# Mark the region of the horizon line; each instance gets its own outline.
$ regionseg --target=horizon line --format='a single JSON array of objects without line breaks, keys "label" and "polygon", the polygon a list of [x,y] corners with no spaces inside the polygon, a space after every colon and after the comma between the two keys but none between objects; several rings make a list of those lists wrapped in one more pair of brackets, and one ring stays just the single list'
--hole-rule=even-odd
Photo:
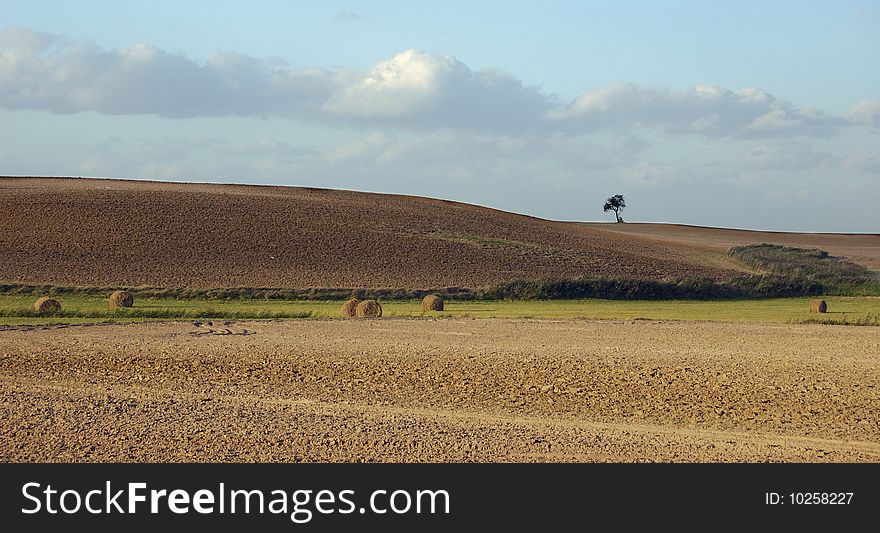
[{"label": "horizon line", "polygon": [[424,195],[331,187],[317,187],[313,186],[270,183],[247,183],[208,181],[179,181],[166,178],[145,178],[102,176],[64,175],[21,175],[1,174],[0,179],[7,178],[66,179],[136,181],[159,183],[191,185],[221,185],[267,187],[302,188],[319,189],[337,191],[410,197],[452,202],[479,207],[552,222],[575,224],[605,224],[609,225],[624,224],[664,225],[723,230],[765,233],[794,234],[880,236],[880,232],[830,231],[781,230],[707,225],[688,223],[660,221],[619,222],[602,220],[567,220],[546,218],[533,214],[514,211],[477,203]]}]

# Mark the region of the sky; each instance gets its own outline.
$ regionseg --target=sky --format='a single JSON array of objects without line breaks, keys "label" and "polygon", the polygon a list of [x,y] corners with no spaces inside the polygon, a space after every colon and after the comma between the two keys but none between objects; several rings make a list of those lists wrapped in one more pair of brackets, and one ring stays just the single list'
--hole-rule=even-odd
[{"label": "sky", "polygon": [[880,1],[797,2],[597,2],[575,1],[509,2],[200,2],[61,2],[0,0],[0,175],[58,175],[313,186],[441,197],[554,219],[614,220],[601,209],[606,197],[621,193],[628,199],[624,219],[789,231],[880,232]]}]

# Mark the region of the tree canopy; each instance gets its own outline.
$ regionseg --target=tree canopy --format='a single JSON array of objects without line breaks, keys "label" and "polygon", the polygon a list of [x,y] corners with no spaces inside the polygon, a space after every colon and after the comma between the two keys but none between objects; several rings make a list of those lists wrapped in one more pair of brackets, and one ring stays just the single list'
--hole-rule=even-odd
[{"label": "tree canopy", "polygon": [[625,200],[623,195],[615,195],[607,199],[603,207],[603,212],[613,211],[615,214],[617,222],[623,222],[620,212],[625,209],[626,205]]}]

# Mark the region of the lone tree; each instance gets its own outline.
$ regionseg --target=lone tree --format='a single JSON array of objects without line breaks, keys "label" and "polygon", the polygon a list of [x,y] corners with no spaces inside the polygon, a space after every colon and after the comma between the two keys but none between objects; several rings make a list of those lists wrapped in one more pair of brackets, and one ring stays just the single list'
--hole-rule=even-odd
[{"label": "lone tree", "polygon": [[615,195],[607,199],[603,207],[603,212],[614,211],[616,218],[617,223],[624,222],[620,215],[620,212],[624,210],[626,206],[625,200],[623,195]]}]

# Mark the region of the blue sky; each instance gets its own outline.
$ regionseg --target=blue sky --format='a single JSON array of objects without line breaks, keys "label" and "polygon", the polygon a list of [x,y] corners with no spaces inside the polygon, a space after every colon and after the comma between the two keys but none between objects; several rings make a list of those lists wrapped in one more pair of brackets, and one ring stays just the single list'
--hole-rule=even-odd
[{"label": "blue sky", "polygon": [[[622,192],[629,199],[628,219],[808,231],[880,231],[880,185],[880,68],[880,2],[412,2],[0,2],[0,174],[88,175],[321,186],[439,196],[559,219],[600,219],[603,197]],[[839,209],[853,197],[860,199],[847,211]]]}]

